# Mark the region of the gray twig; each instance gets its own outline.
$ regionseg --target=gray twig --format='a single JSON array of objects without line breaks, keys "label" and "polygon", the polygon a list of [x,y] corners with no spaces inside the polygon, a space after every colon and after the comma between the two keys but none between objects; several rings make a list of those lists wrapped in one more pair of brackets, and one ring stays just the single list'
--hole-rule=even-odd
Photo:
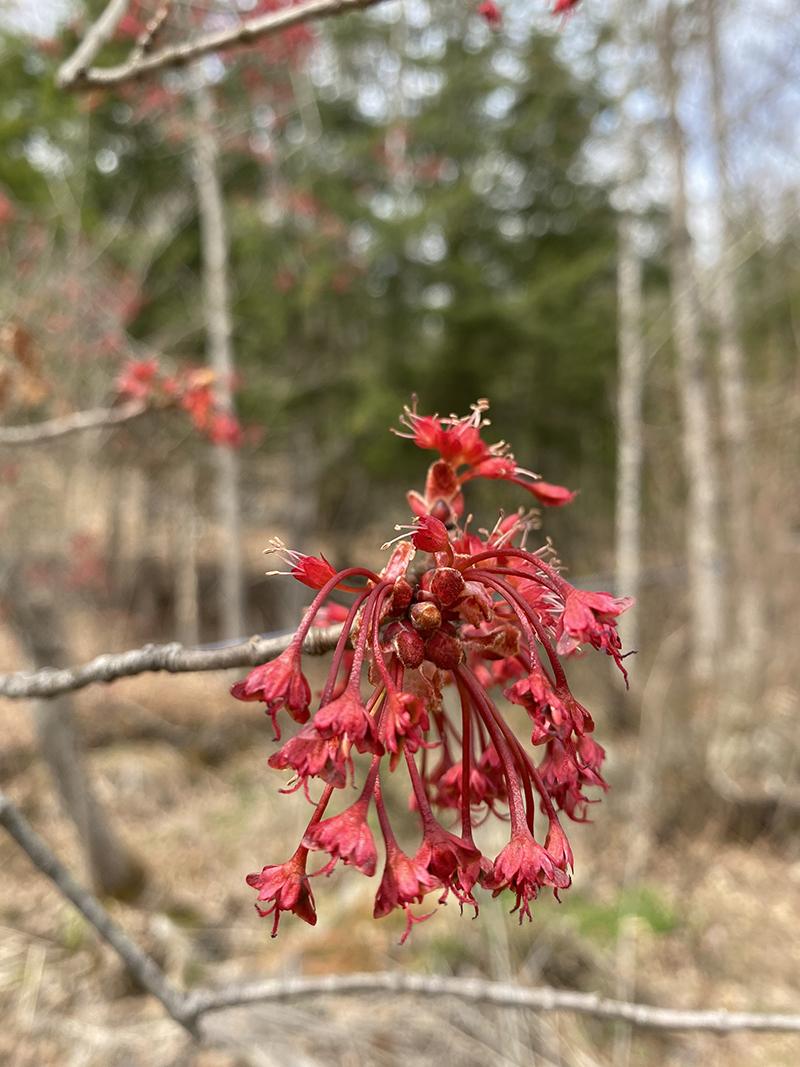
[{"label": "gray twig", "polygon": [[138,400],[125,403],[115,408],[101,408],[75,412],[71,414],[32,424],[0,428],[0,446],[9,447],[45,443],[79,432],[116,426],[140,417],[146,412],[146,405]]},{"label": "gray twig", "polygon": [[119,24],[129,5],[129,0],[110,0],[98,19],[93,23],[72,55],[64,62],[59,71],[58,78],[60,87],[66,87],[73,84],[81,78],[91,65],[101,49],[114,35]]},{"label": "gray twig", "polygon": [[[383,0],[308,0],[302,3],[243,21],[238,25],[207,33],[194,39],[164,46],[141,56],[135,51],[122,64],[106,67],[89,66],[93,58],[106,38],[98,33],[99,21],[89,32],[79,48],[62,66],[57,77],[58,87],[66,89],[106,88],[119,85],[170,67],[180,66],[200,57],[229,47],[248,44],[308,21],[326,18],[374,6]],[[105,19],[111,7],[116,6],[113,1],[100,20]],[[90,36],[93,44],[87,46]]]},{"label": "gray twig", "polygon": [[[150,645],[116,654],[103,654],[85,664],[70,668],[45,668],[30,672],[16,672],[0,676],[0,696],[15,699],[49,697],[83,688],[98,681],[108,683],[117,679],[152,672],[184,673],[223,670],[236,667],[253,666],[275,658],[289,645],[293,635],[265,638],[257,637],[219,648],[186,648],[177,642],[161,645]],[[321,655],[333,649],[341,632],[340,626],[312,629],[304,643],[304,653],[311,655]]]},{"label": "gray twig", "polygon": [[737,1012],[714,1009],[697,1011],[663,1008],[642,1004],[608,999],[597,994],[545,987],[529,988],[513,983],[482,979],[416,974],[405,972],[378,972],[304,977],[288,977],[262,980],[248,984],[234,984],[215,990],[200,990],[187,996],[190,1009],[198,1014],[239,1005],[316,997],[324,995],[355,995],[373,993],[409,994],[430,997],[450,996],[464,1001],[545,1012],[565,1011],[613,1020],[623,1020],[640,1027],[653,1029],[709,1031],[719,1033],[748,1030],[800,1032],[800,1014]]}]

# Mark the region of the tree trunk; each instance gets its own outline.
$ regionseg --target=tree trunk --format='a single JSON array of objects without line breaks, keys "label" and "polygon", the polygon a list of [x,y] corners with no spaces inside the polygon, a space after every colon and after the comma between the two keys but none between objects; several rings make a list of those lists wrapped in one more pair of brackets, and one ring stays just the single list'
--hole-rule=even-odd
[{"label": "tree trunk", "polygon": [[[219,174],[219,150],[213,123],[215,116],[213,97],[207,88],[200,87],[195,96],[197,127],[195,137],[195,173],[201,236],[208,361],[215,374],[215,402],[220,412],[234,414],[232,386],[234,369],[228,271],[228,251],[223,198]],[[244,632],[243,580],[239,457],[235,449],[225,445],[215,445],[215,506],[218,534],[221,538],[221,573],[219,587],[219,622],[223,639],[239,636]]]},{"label": "tree trunk", "polygon": [[690,613],[690,668],[693,681],[703,689],[709,686],[715,675],[717,655],[722,643],[722,606],[717,517],[717,467],[712,436],[709,396],[691,242],[687,221],[686,148],[678,113],[678,80],[674,62],[674,9],[667,9],[660,51],[668,108],[666,130],[666,145],[672,166],[670,285],[674,340],[678,363],[678,383],[682,415],[682,442],[687,491],[686,526]]},{"label": "tree trunk", "polygon": [[715,280],[715,310],[719,331],[718,360],[722,437],[726,462],[728,540],[733,564],[731,590],[734,600],[730,607],[736,635],[735,650],[731,647],[729,675],[740,693],[754,673],[764,637],[763,607],[758,574],[754,566],[755,541],[750,431],[747,416],[745,360],[737,312],[736,279],[730,257],[734,243],[731,222],[734,200],[731,187],[728,157],[728,133],[723,103],[724,87],[719,48],[718,0],[707,0],[707,39],[718,192],[718,227],[720,246],[719,267]]},{"label": "tree trunk", "polygon": [[[618,371],[617,394],[617,464],[615,589],[618,595],[628,595],[638,598],[640,594],[641,562],[642,469],[643,457],[642,402],[644,375],[644,346],[642,332],[642,263],[635,246],[633,218],[623,215],[620,220],[618,231]],[[638,646],[638,610],[636,605],[620,618],[620,633],[626,647],[634,649]]]},{"label": "tree trunk", "polygon": [[196,645],[199,641],[200,622],[197,553],[198,526],[196,496],[196,481],[194,468],[190,463],[180,473],[181,485],[180,498],[183,502],[180,511],[180,521],[173,524],[173,559],[175,583],[175,620],[178,640],[185,645]]},{"label": "tree trunk", "polygon": [[[145,869],[113,832],[107,817],[94,792],[87,770],[82,741],[75,719],[71,697],[65,694],[55,698],[37,701],[35,713],[40,750],[60,796],[65,812],[75,825],[93,887],[98,894],[129,900],[139,894],[145,882]],[[23,590],[9,591],[12,604],[11,621],[35,668],[64,666],[65,661],[63,637],[56,607],[47,599]]]}]

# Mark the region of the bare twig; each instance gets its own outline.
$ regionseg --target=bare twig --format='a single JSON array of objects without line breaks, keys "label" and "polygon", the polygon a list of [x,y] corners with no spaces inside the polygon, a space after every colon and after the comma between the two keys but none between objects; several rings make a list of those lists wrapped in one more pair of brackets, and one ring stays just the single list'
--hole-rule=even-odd
[{"label": "bare twig", "polygon": [[27,854],[37,868],[51,880],[62,895],[66,897],[114,950],[140,985],[160,1001],[170,1016],[192,1033],[196,1014],[188,1005],[186,996],[167,979],[158,964],[127,936],[93,895],[77,883],[69,871],[56,856],[45,842],[41,839],[7,796],[0,791],[0,823]]},{"label": "bare twig", "polygon": [[132,401],[115,408],[101,408],[82,411],[32,424],[7,427],[0,427],[0,447],[9,447],[45,443],[82,431],[112,427],[135,419],[146,413],[146,405],[140,401]]},{"label": "bare twig", "polygon": [[70,86],[80,79],[90,67],[98,53],[113,36],[129,5],[129,0],[110,0],[103,12],[89,29],[73,54],[64,63],[58,73],[59,85],[63,87]]},{"label": "bare twig", "polygon": [[[275,658],[290,644],[293,634],[267,638],[256,637],[219,648],[186,648],[176,642],[163,645],[150,645],[116,654],[104,654],[82,665],[71,668],[46,668],[31,672],[18,672],[0,676],[0,695],[13,699],[37,697],[51,697],[99,682],[108,682],[149,672],[184,673],[223,670],[236,667],[253,666]],[[334,648],[341,630],[339,626],[313,629],[304,642],[305,654],[320,655]]]},{"label": "bare twig", "polygon": [[463,1001],[544,1012],[570,1012],[613,1020],[622,1020],[643,1028],[670,1030],[696,1030],[724,1033],[743,1030],[800,1032],[800,1014],[733,1012],[718,1010],[689,1011],[611,1000],[597,994],[547,988],[526,988],[517,984],[481,979],[385,972],[319,976],[274,978],[185,993],[171,983],[157,964],[119,928],[95,897],[78,883],[4,793],[0,792],[0,822],[41,872],[43,872],[109,944],[139,983],[162,1003],[171,1017],[196,1037],[202,1036],[198,1024],[205,1013],[242,1005],[316,997],[381,993],[457,998]]},{"label": "bare twig", "polygon": [[[88,65],[98,49],[84,49],[86,39],[73,56],[60,69],[57,79],[60,88],[71,89],[106,88],[119,85],[170,67],[180,66],[200,57],[234,46],[251,44],[257,40],[306,22],[344,14],[376,5],[384,0],[308,0],[302,3],[244,21],[238,25],[207,33],[195,39],[164,46],[145,55],[133,54],[121,64],[108,67],[93,67]],[[86,37],[95,33],[97,24]]]},{"label": "bare twig", "polygon": [[515,983],[469,978],[415,974],[407,972],[378,972],[304,977],[284,977],[189,994],[187,1001],[190,1012],[198,1014],[239,1005],[332,995],[357,995],[377,992],[420,995],[427,997],[448,996],[475,1003],[548,1012],[565,1011],[613,1020],[623,1020],[644,1028],[671,1030],[697,1030],[724,1033],[747,1030],[800,1032],[800,1014],[737,1012],[713,1009],[696,1011],[664,1008],[608,999],[596,994],[542,987],[526,988]]}]

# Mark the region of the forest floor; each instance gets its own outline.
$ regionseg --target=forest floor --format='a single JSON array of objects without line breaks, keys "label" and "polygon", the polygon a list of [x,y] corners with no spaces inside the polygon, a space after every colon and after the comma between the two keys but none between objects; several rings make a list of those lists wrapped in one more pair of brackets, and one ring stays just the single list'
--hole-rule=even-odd
[{"label": "forest floor", "polygon": [[[264,766],[273,747],[269,725],[255,705],[239,705],[226,693],[232,677],[213,674],[176,677],[146,676],[84,691],[75,698],[97,789],[121,835],[145,864],[150,878],[144,895],[133,904],[109,903],[114,917],[156,957],[175,981],[190,986],[258,976],[396,969],[549,984],[619,995],[619,961],[628,961],[630,997],[662,1006],[796,1011],[800,968],[800,850],[795,842],[770,833],[744,838],[697,813],[672,832],[652,834],[632,879],[630,803],[636,744],[621,731],[609,737],[599,714],[598,735],[609,751],[610,795],[593,810],[593,825],[574,827],[575,882],[560,904],[542,896],[531,923],[519,927],[506,899],[486,900],[476,922],[451,905],[415,929],[408,945],[398,947],[402,919],[373,920],[371,898],[377,884],[346,868],[315,887],[320,922],[314,930],[288,915],[275,941],[255,912],[244,874],[289,855],[308,811],[300,795],[279,796],[281,777]],[[511,1010],[380,995],[258,1006],[218,1014],[208,1020],[213,1045],[198,1051],[152,998],[135,991],[118,961],[9,838],[0,835],[0,1061],[10,1067],[172,1067],[232,1067],[240,1064],[291,1067],[380,1067],[572,1065],[745,1067],[754,1063],[790,1067],[800,1062],[800,1035],[646,1033],[569,1015],[535,1016]],[[83,872],[77,841],[37,757],[30,707],[6,701],[0,708],[0,784],[74,871]],[[675,786],[666,777],[656,783],[649,802],[655,811]],[[16,662],[11,645],[0,649],[0,663]]]}]

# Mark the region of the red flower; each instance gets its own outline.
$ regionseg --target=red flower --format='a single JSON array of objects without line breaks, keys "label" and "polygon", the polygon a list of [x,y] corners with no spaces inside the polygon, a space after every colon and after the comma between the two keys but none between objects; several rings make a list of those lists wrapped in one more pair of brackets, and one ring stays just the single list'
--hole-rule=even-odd
[{"label": "red flower", "polygon": [[445,888],[445,893],[452,891],[461,904],[477,905],[472,895],[472,891],[482,871],[482,855],[475,845],[451,833],[435,823],[425,827],[423,840],[414,859],[419,864]]},{"label": "red flower", "polygon": [[[529,491],[545,506],[560,506],[570,502],[576,495],[566,488],[539,481],[536,475],[517,465],[510,448],[503,442],[489,445],[481,439],[480,430],[489,423],[483,416],[488,409],[488,400],[479,400],[473,407],[471,415],[462,417],[419,416],[415,404],[405,408],[400,421],[409,432],[398,434],[410,438],[418,447],[439,452],[441,457],[429,470],[424,495],[413,492],[407,494],[412,510],[418,517],[429,513],[444,522],[451,521],[463,513],[464,506],[462,488],[465,483],[476,478],[508,481]],[[499,12],[492,0],[487,0],[486,6],[500,18]]]},{"label": "red flower", "polygon": [[[266,555],[274,554],[289,567],[288,573],[298,581],[312,589],[321,589],[337,573],[329,562],[322,554],[318,557],[302,553],[288,548],[280,538],[271,538],[269,549],[265,550]],[[269,575],[281,575],[288,572],[278,570],[265,572]]]},{"label": "red flower", "polygon": [[478,13],[485,19],[490,26],[495,27],[499,26],[502,22],[502,15],[500,10],[492,0],[482,0],[477,9]]},{"label": "red flower", "polygon": [[323,739],[313,725],[309,724],[271,756],[267,763],[274,769],[293,769],[301,781],[314,777],[318,777],[336,788],[345,786],[347,761],[338,738]]},{"label": "red flower", "polygon": [[340,859],[346,864],[354,867],[366,875],[371,877],[375,872],[377,861],[377,852],[373,836],[366,819],[371,797],[363,795],[358,801],[337,815],[317,823],[308,829],[303,839],[303,846],[310,849],[327,851],[334,859]]},{"label": "red flower", "polygon": [[554,14],[567,14],[573,10],[581,0],[556,0],[552,12]]},{"label": "red flower", "polygon": [[274,916],[273,926],[271,936],[276,937],[281,914],[285,911],[290,911],[312,926],[317,922],[314,900],[306,870],[307,851],[301,846],[290,859],[281,865],[266,866],[258,873],[250,873],[246,879],[248,885],[258,890],[258,902],[272,902],[272,907],[263,910],[257,902],[256,907],[261,917]]},{"label": "red flower", "polygon": [[530,833],[517,831],[495,860],[492,871],[483,881],[496,897],[505,889],[509,889],[516,894],[516,903],[513,911],[520,910],[520,923],[526,915],[530,920],[530,901],[536,898],[541,887],[548,885],[556,890],[567,887],[570,882],[569,876],[557,866],[553,859],[543,847],[536,842]]},{"label": "red flower", "polygon": [[450,542],[447,529],[441,521],[430,515],[425,515],[417,519],[416,529],[411,538],[413,544],[423,552],[433,553],[450,550]]},{"label": "red flower", "polygon": [[241,447],[244,437],[240,423],[234,415],[224,412],[218,412],[212,416],[208,430],[208,437],[215,444],[223,444],[233,448]]},{"label": "red flower", "polygon": [[347,736],[355,745],[359,752],[381,752],[381,746],[377,744],[374,719],[368,714],[357,690],[352,686],[348,686],[340,696],[321,707],[314,717],[314,726],[321,737],[328,738]]},{"label": "red flower", "polygon": [[611,655],[627,680],[627,674],[622,665],[621,644],[615,619],[633,604],[633,597],[617,598],[608,593],[585,591],[570,587],[566,597],[564,609],[560,622],[557,650],[562,655],[568,655],[584,642]]},{"label": "red flower", "polygon": [[150,397],[154,388],[159,370],[158,361],[154,358],[148,359],[132,360],[125,364],[117,380],[117,390],[122,395],[134,399],[146,399]]},{"label": "red flower", "polygon": [[309,684],[302,672],[298,650],[290,646],[274,660],[256,668],[242,681],[234,684],[230,692],[235,698],[245,701],[264,701],[266,712],[272,719],[277,739],[281,736],[275,716],[284,707],[295,721],[302,724],[308,721],[311,693]]},{"label": "red flower", "polygon": [[408,692],[400,692],[390,689],[387,693],[381,713],[378,729],[378,737],[387,752],[392,754],[390,765],[393,769],[403,748],[410,753],[416,752],[423,740],[423,736],[429,725],[428,715],[424,704],[416,694]]},{"label": "red flower", "polygon": [[409,856],[393,843],[387,846],[386,860],[382,878],[376,895],[373,914],[375,918],[384,917],[397,907],[407,908],[410,904],[421,903],[425,895],[440,886],[440,882],[415,858]]}]

